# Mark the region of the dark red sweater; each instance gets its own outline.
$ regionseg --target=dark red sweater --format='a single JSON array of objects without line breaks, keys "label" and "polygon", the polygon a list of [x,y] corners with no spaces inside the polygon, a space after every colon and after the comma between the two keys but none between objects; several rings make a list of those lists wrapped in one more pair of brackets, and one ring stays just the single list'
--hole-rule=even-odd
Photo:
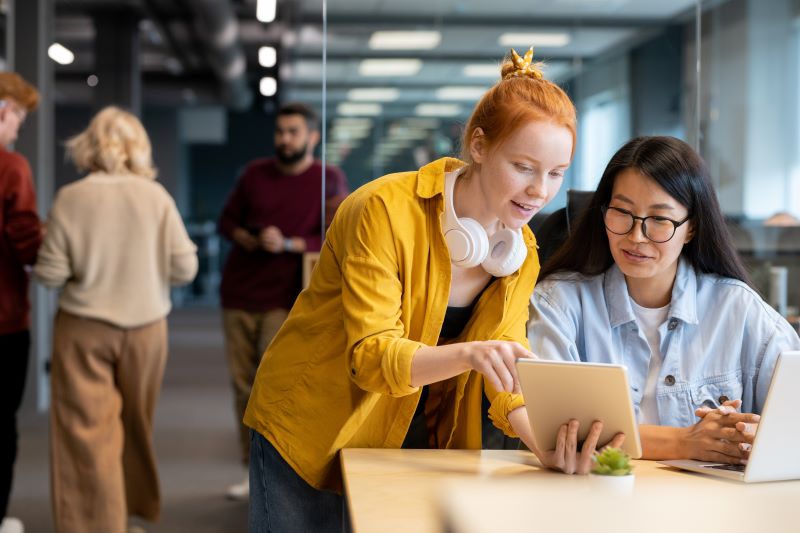
[{"label": "dark red sweater", "polygon": [[0,335],[22,331],[29,328],[29,314],[30,306],[28,296],[29,278],[25,266],[35,263],[37,251],[42,240],[41,227],[36,208],[36,200],[30,167],[24,157],[16,153],[10,152],[0,147],[0,238]]},{"label": "dark red sweater", "polygon": [[[273,158],[255,160],[248,165],[240,177],[223,210],[218,227],[220,233],[231,241],[235,227],[247,228],[254,234],[271,225],[277,226],[286,237],[301,237],[305,239],[308,251],[318,251],[321,246],[321,162],[316,161],[301,175],[286,175],[281,172]],[[234,244],[224,267],[221,285],[221,299],[223,308],[238,309],[253,312],[262,312],[276,308],[290,309],[301,289],[302,273],[302,253],[272,253],[262,250],[249,252]],[[347,195],[348,189],[344,174],[337,167],[327,166],[326,177],[326,199],[333,199]]]}]

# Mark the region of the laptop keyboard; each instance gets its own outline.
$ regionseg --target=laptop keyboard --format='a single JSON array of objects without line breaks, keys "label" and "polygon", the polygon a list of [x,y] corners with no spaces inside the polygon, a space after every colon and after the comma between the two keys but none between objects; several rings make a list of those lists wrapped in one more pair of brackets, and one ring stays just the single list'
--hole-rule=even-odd
[{"label": "laptop keyboard", "polygon": [[717,465],[703,465],[707,468],[740,472],[744,473],[746,465],[736,464],[738,465],[730,464],[721,464]]}]

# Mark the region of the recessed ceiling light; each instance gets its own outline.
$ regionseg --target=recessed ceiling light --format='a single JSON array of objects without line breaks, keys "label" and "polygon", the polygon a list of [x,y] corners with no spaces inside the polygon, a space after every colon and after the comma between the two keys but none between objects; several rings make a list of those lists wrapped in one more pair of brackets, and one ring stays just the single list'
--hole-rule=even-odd
[{"label": "recessed ceiling light", "polygon": [[374,116],[382,114],[382,105],[375,103],[367,103],[343,102],[337,106],[337,112],[339,115],[360,116]]},{"label": "recessed ceiling light", "polygon": [[334,123],[334,128],[351,129],[363,129],[370,128],[373,123],[372,119],[366,118],[337,118]]},{"label": "recessed ceiling light", "polygon": [[269,97],[275,95],[277,91],[277,80],[272,77],[263,77],[260,81],[259,87],[262,95]]},{"label": "recessed ceiling light", "polygon": [[468,77],[491,78],[499,78],[500,74],[500,69],[499,65],[493,64],[468,64],[463,67],[463,75]]},{"label": "recessed ceiling light", "polygon": [[381,50],[415,50],[432,49],[438,46],[441,41],[441,33],[437,31],[376,31],[371,35],[368,46],[372,49]]},{"label": "recessed ceiling light", "polygon": [[74,53],[59,43],[55,42],[48,49],[48,54],[51,59],[56,62],[60,64],[65,65],[71,64],[74,60]]},{"label": "recessed ceiling light", "polygon": [[427,129],[404,129],[394,132],[392,132],[387,136],[391,139],[396,140],[419,140],[424,139],[428,137],[430,133]]},{"label": "recessed ceiling light", "polygon": [[357,139],[362,139],[368,137],[371,133],[371,129],[342,129],[336,128],[331,132],[331,136],[336,140],[342,139],[346,140]]},{"label": "recessed ceiling light", "polygon": [[274,21],[276,17],[276,0],[257,0],[256,17],[260,22],[267,23]]},{"label": "recessed ceiling light", "polygon": [[275,48],[270,46],[263,46],[259,48],[258,55],[258,61],[261,66],[267,68],[274,67],[277,62],[277,52]]},{"label": "recessed ceiling light", "polygon": [[456,104],[446,104],[428,103],[426,104],[420,104],[416,106],[414,114],[418,116],[436,116],[445,117],[456,116],[460,114],[462,110],[460,105]]},{"label": "recessed ceiling light", "polygon": [[381,101],[383,102],[394,101],[398,99],[400,93],[398,89],[389,87],[385,88],[379,87],[373,88],[357,88],[349,90],[347,94],[348,101]]},{"label": "recessed ceiling light", "polygon": [[476,101],[481,98],[487,89],[485,87],[475,86],[445,86],[436,90],[436,97],[441,100],[459,100]]},{"label": "recessed ceiling light", "polygon": [[435,118],[426,118],[410,117],[402,120],[403,123],[409,127],[414,128],[422,128],[435,129],[440,127],[440,121]]},{"label": "recessed ceiling light", "polygon": [[411,76],[417,74],[423,65],[421,59],[367,59],[360,62],[359,69],[359,74],[363,76]]},{"label": "recessed ceiling light", "polygon": [[498,41],[501,46],[517,46],[524,47],[526,51],[528,47],[563,47],[570,43],[572,37],[567,33],[562,32],[554,33],[505,33],[500,36]]}]

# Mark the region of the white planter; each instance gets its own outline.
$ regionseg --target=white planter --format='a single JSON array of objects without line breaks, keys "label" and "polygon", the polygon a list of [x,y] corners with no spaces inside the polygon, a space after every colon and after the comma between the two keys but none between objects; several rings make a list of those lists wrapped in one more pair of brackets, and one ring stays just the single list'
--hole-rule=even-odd
[{"label": "white planter", "polygon": [[632,495],[634,489],[635,475],[631,474],[623,476],[611,476],[590,474],[589,479],[592,491],[601,492],[613,496]]}]

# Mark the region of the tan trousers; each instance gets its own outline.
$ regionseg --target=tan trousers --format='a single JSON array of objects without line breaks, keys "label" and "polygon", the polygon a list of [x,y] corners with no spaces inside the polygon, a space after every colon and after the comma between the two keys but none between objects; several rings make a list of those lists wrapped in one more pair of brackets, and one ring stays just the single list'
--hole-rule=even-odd
[{"label": "tan trousers", "polygon": [[284,309],[275,309],[261,313],[255,313],[232,309],[223,309],[223,324],[227,358],[231,374],[236,421],[240,431],[241,460],[246,467],[249,461],[250,443],[249,429],[242,422],[259,363],[264,352],[288,316],[288,311]]},{"label": "tan trousers", "polygon": [[60,310],[55,321],[51,375],[52,396],[50,445],[52,493],[56,530],[60,533],[124,533],[127,529],[127,516],[135,514],[152,521],[158,520],[160,510],[160,491],[152,437],[153,415],[163,376],[167,353],[167,325],[165,319],[137,328],[123,329],[101,321],[75,316]]}]

